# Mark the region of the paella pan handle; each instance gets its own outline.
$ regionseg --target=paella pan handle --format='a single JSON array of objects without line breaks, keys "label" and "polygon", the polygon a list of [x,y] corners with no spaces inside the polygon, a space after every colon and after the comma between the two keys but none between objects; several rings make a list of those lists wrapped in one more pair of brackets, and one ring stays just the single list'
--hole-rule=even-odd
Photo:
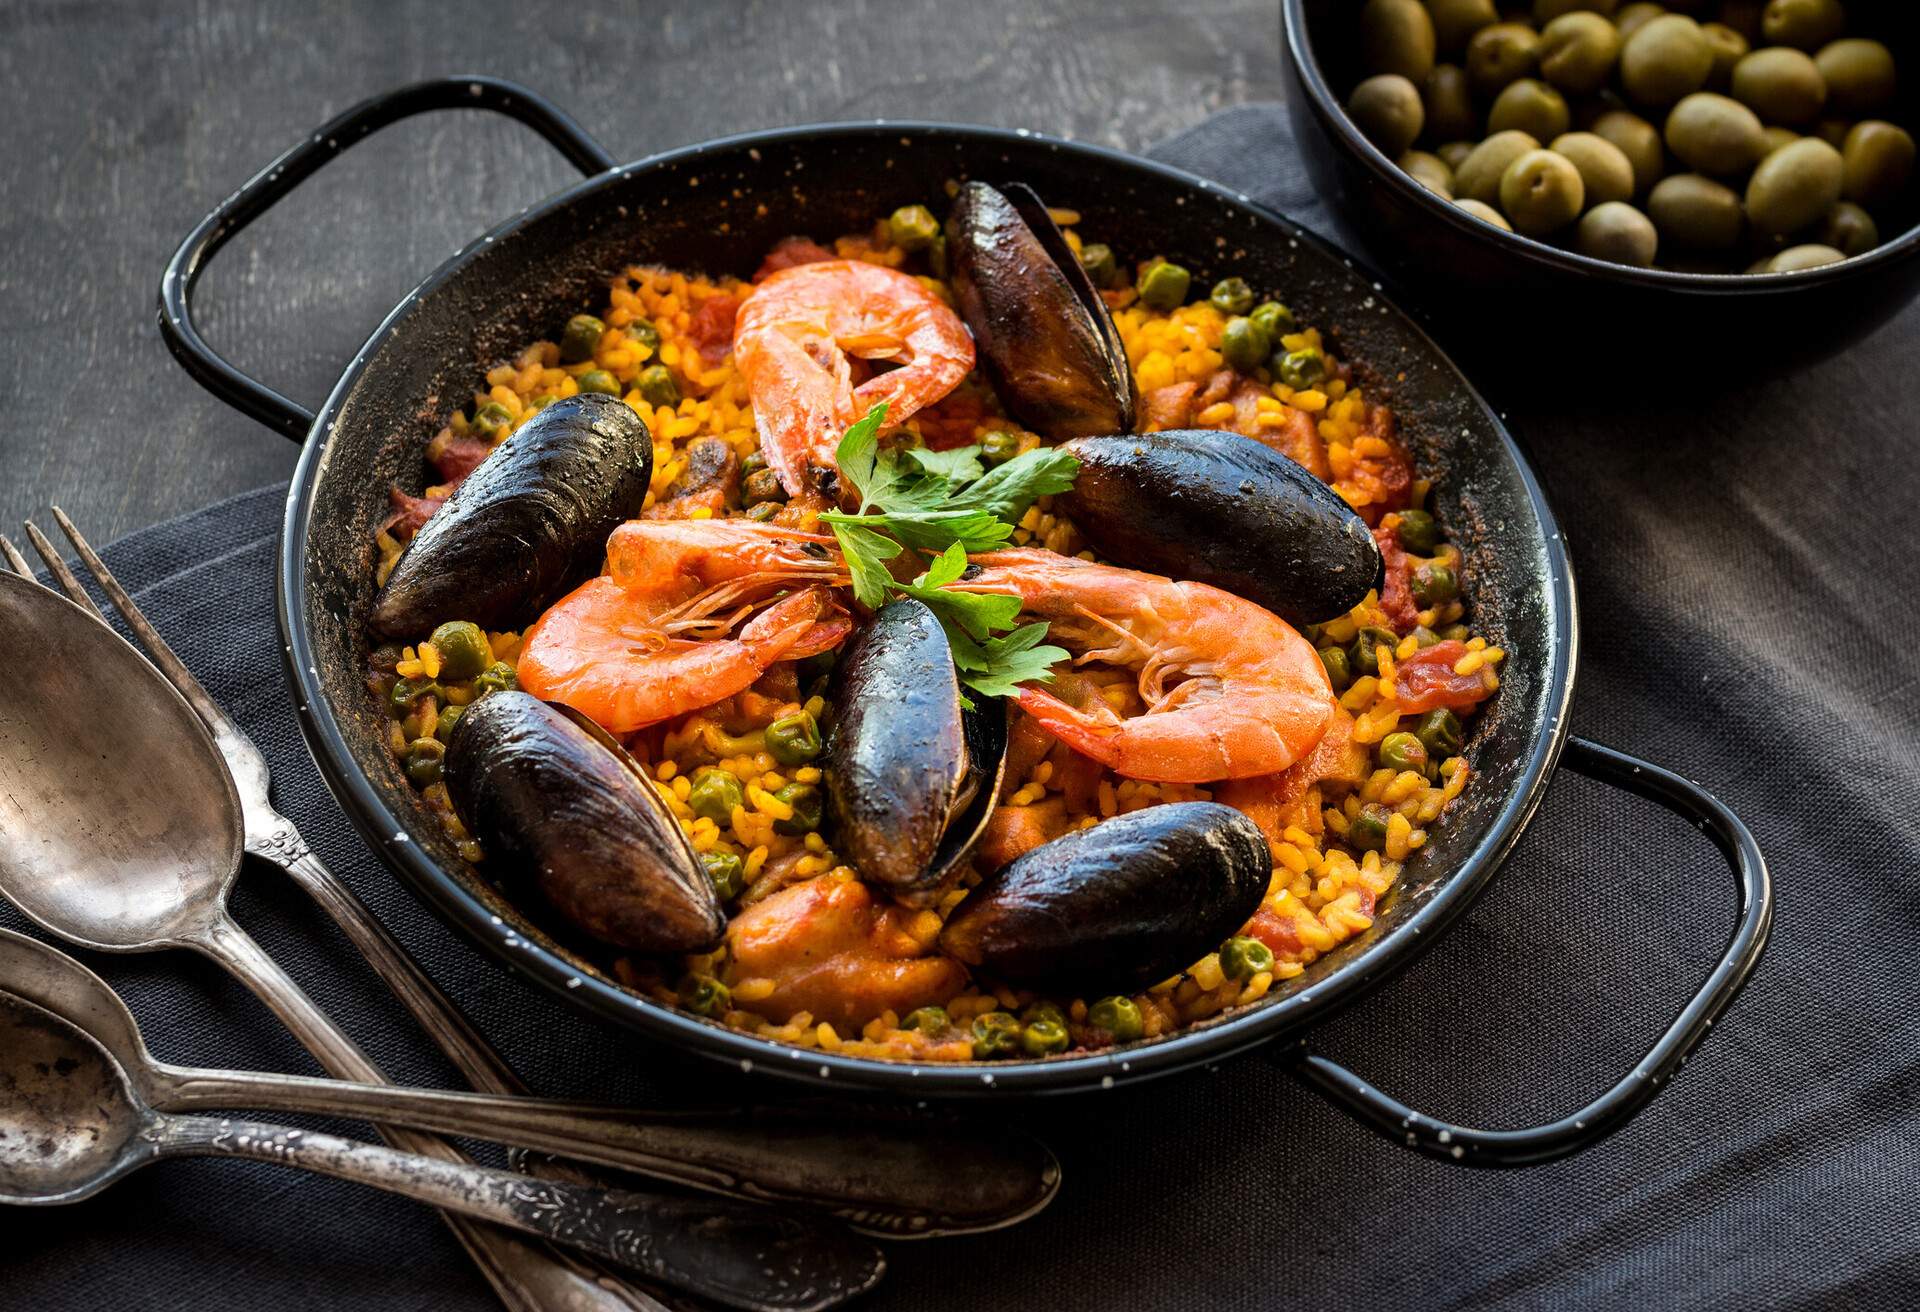
[{"label": "paella pan handle", "polygon": [[209,260],[225,243],[327,163],[380,128],[421,113],[450,109],[481,109],[503,114],[532,128],[586,175],[611,169],[617,161],[570,116],[549,101],[516,83],[487,76],[451,76],[416,83],[364,100],[318,128],[269,163],[202,220],[177,249],[163,275],[159,299],[160,326],[169,348],[188,373],[216,396],[297,443],[303,441],[315,418],[313,413],[239,370],[213,349],[200,332],[192,316],[192,291]]},{"label": "paella pan handle", "polygon": [[1730,1003],[1759,960],[1772,916],[1771,879],[1749,828],[1714,796],[1682,777],[1650,763],[1581,738],[1570,738],[1561,761],[1580,773],[1652,800],[1691,822],[1713,839],[1733,873],[1740,904],[1736,927],[1715,968],[1655,1044],[1625,1077],[1580,1109],[1550,1123],[1522,1129],[1490,1130],[1453,1125],[1416,1111],[1331,1060],[1297,1045],[1288,1055],[1293,1073],[1363,1124],[1395,1142],[1432,1157],[1474,1166],[1503,1167],[1536,1164],[1578,1152],[1625,1124],[1668,1082]]}]

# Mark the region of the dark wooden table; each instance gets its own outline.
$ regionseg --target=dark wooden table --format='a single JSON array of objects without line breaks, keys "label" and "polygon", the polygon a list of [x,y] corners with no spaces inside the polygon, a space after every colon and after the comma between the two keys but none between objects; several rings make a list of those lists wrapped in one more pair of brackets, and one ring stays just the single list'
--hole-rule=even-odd
[{"label": "dark wooden table", "polygon": [[[1274,0],[1192,0],[1173,14],[1158,0],[1050,0],[957,4],[950,0],[821,0],[808,4],[651,0],[640,5],[392,2],[195,5],[122,3],[0,5],[0,98],[8,128],[0,153],[0,342],[0,524],[7,532],[56,501],[98,542],[290,474],[294,447],[213,400],[174,366],[157,333],[154,308],[160,270],[178,242],[211,205],[301,134],[363,96],[427,75],[474,71],[515,78],[556,98],[618,155],[634,157],[739,130],[812,121],[913,116],[1033,128],[1126,148],[1141,148],[1232,102],[1278,97],[1279,28]],[[200,313],[209,338],[241,366],[306,404],[317,404],[363,337],[410,286],[482,229],[574,179],[573,171],[526,130],[481,116],[442,114],[396,126],[333,165],[226,251],[201,284]]]}]

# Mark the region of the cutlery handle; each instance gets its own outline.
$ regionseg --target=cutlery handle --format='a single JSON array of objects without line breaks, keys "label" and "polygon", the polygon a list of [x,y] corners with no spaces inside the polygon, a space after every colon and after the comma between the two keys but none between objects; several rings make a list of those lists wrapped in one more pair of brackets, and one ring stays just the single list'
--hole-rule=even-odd
[{"label": "cutlery handle", "polygon": [[832,1307],[871,1287],[885,1271],[879,1251],[833,1226],[768,1209],[709,1198],[652,1196],[530,1178],[520,1174],[397,1151],[391,1148],[245,1120],[161,1116],[147,1133],[157,1156],[229,1156],[284,1165],[371,1186],[460,1214],[562,1243],[729,1306],[765,1312],[804,1312]]}]

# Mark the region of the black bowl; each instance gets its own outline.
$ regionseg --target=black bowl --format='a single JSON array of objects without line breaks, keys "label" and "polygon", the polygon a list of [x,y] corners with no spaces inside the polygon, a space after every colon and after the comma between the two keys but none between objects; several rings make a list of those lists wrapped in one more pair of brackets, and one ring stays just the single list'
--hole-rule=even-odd
[{"label": "black bowl", "polygon": [[[1641,387],[1655,374],[1696,386],[1703,364],[1723,380],[1766,367],[1833,354],[1884,323],[1920,290],[1920,229],[1912,202],[1878,249],[1841,263],[1791,274],[1756,276],[1641,270],[1602,261],[1484,224],[1415,181],[1363,137],[1342,108],[1345,95],[1366,75],[1358,60],[1359,4],[1346,0],[1282,0],[1283,63],[1289,82],[1288,111],[1310,174],[1355,226],[1373,259],[1428,293],[1425,307],[1467,354],[1559,366],[1553,378],[1564,382],[1570,351],[1630,347],[1635,366],[1613,355],[1588,377],[1617,379],[1620,387]],[[1920,5],[1854,0],[1849,31],[1876,37],[1916,62],[1889,117],[1910,127],[1920,120],[1912,87],[1920,80]]]}]

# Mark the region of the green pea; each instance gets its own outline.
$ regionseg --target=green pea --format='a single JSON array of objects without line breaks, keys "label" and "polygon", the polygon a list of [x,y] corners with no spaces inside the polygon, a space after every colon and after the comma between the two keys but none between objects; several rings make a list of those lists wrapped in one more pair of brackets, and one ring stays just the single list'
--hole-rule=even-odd
[{"label": "green pea", "polygon": [[595,316],[583,314],[575,316],[568,321],[562,335],[560,346],[560,361],[567,364],[584,362],[594,356],[605,330],[605,323]]},{"label": "green pea", "polygon": [[435,737],[423,737],[412,741],[408,746],[405,761],[406,774],[415,784],[423,787],[439,781],[442,776],[442,766],[446,751],[445,744]]},{"label": "green pea", "polygon": [[622,394],[622,387],[611,372],[601,369],[594,369],[580,376],[576,381],[581,392],[618,396]]},{"label": "green pea", "polygon": [[888,235],[894,245],[909,251],[918,251],[928,247],[940,230],[938,222],[926,206],[917,204],[899,207],[888,218]]},{"label": "green pea", "polygon": [[1141,301],[1153,310],[1172,311],[1184,304],[1191,282],[1191,273],[1182,266],[1163,260],[1158,260],[1149,264],[1141,271],[1136,285]]},{"label": "green pea", "polygon": [[777,790],[773,795],[775,799],[792,807],[793,815],[788,819],[774,821],[775,832],[791,835],[799,835],[818,830],[822,820],[823,796],[815,785],[800,783],[790,783]]},{"label": "green pea", "polygon": [[1360,629],[1348,651],[1349,665],[1355,677],[1366,675],[1378,676],[1379,671],[1377,653],[1378,646],[1385,645],[1390,651],[1397,647],[1400,638],[1391,630],[1376,626]]},{"label": "green pea", "polygon": [[1346,837],[1349,844],[1358,849],[1378,851],[1384,848],[1391,811],[1378,803],[1367,803],[1350,822]]},{"label": "green pea", "polygon": [[1456,714],[1451,710],[1440,708],[1426,713],[1416,724],[1415,734],[1427,751],[1430,760],[1438,762],[1458,754],[1463,744],[1463,726]]},{"label": "green pea", "polygon": [[1228,365],[1242,373],[1251,373],[1265,361],[1271,352],[1272,344],[1268,333],[1249,317],[1234,317],[1227,320],[1222,338],[1222,353]]},{"label": "green pea", "polygon": [[731,995],[728,987],[710,976],[694,975],[683,981],[678,992],[684,1009],[704,1017],[717,1018],[731,1008]]},{"label": "green pea", "polygon": [[1325,359],[1317,348],[1307,347],[1296,351],[1291,351],[1280,357],[1274,365],[1274,374],[1287,386],[1296,390],[1311,388],[1327,376]]},{"label": "green pea", "polygon": [[1468,627],[1465,623],[1455,623],[1443,627],[1437,631],[1437,637],[1443,641],[1450,640],[1465,641],[1470,635]]},{"label": "green pea", "polygon": [[675,407],[681,399],[680,389],[671,371],[662,365],[651,365],[641,371],[636,383],[643,399],[650,405],[656,407]]},{"label": "green pea", "polygon": [[440,685],[430,679],[420,678],[408,678],[397,681],[389,695],[390,706],[398,714],[403,716],[411,712],[415,703],[421,698],[430,694],[439,697],[444,695]]},{"label": "green pea", "polygon": [[437,720],[434,735],[443,744],[448,743],[454,729],[465,710],[464,706],[448,705],[441,710]]},{"label": "green pea", "polygon": [[1424,625],[1416,625],[1411,635],[1415,638],[1417,648],[1423,650],[1438,644],[1440,637],[1435,631]]},{"label": "green pea", "polygon": [[556,395],[549,393],[543,393],[533,398],[527,405],[528,413],[536,413],[548,407],[559,399]]},{"label": "green pea", "polygon": [[776,474],[770,469],[762,468],[746,476],[742,484],[743,503],[750,507],[766,503],[785,503],[787,495]]},{"label": "green pea", "polygon": [[511,426],[512,416],[507,407],[498,402],[489,402],[477,410],[469,428],[477,435],[491,441],[500,433]]},{"label": "green pea", "polygon": [[746,885],[743,858],[734,852],[712,851],[702,855],[703,866],[719,897],[724,901],[729,901],[738,896]]},{"label": "green pea", "polygon": [[1274,956],[1270,948],[1258,939],[1242,936],[1228,939],[1219,951],[1219,960],[1223,973],[1230,979],[1244,981],[1263,971],[1272,969]]},{"label": "green pea", "polygon": [[709,767],[696,772],[687,800],[689,808],[698,816],[706,818],[723,827],[731,823],[734,808],[744,806],[745,796],[741,783],[733,774],[717,768]]},{"label": "green pea", "polygon": [[1058,1005],[1050,1001],[1042,1000],[1027,1006],[1019,1015],[1023,1023],[1048,1022],[1064,1027],[1067,1023],[1066,1015]]},{"label": "green pea", "polygon": [[492,692],[513,690],[518,687],[516,672],[512,666],[504,662],[495,662],[474,679],[474,690],[476,699]]},{"label": "green pea", "polygon": [[824,682],[831,674],[837,664],[838,654],[836,650],[828,650],[803,659],[798,664],[797,673],[799,684],[804,691]]},{"label": "green pea", "polygon": [[760,523],[769,522],[777,516],[783,507],[783,503],[775,501],[765,501],[745,508],[744,517],[750,521]]},{"label": "green pea", "polygon": [[1400,512],[1395,532],[1402,547],[1409,551],[1424,555],[1429,554],[1438,546],[1441,536],[1437,523],[1431,514],[1423,510],[1410,509]]},{"label": "green pea", "polygon": [[1254,298],[1251,288],[1243,278],[1229,277],[1216,283],[1210,293],[1209,299],[1214,308],[1227,315],[1245,315],[1254,307]]},{"label": "green pea", "polygon": [[1065,1051],[1069,1043],[1069,1035],[1064,1025],[1050,1020],[1039,1020],[1024,1026],[1020,1033],[1020,1043],[1023,1052],[1029,1056],[1040,1057]]},{"label": "green pea", "polygon": [[488,640],[479,626],[467,621],[449,621],[437,627],[429,640],[441,657],[441,674],[451,682],[465,681],[480,674],[493,660]]},{"label": "green pea", "polygon": [[929,1034],[943,1033],[951,1024],[950,1017],[944,1008],[936,1005],[928,1005],[916,1009],[907,1014],[901,1021],[901,1028]]},{"label": "green pea", "polygon": [[1423,774],[1427,772],[1431,759],[1428,749],[1414,733],[1401,731],[1389,734],[1378,743],[1377,756],[1380,766],[1397,771],[1412,770]]},{"label": "green pea", "polygon": [[984,1060],[1013,1055],[1019,1049],[1022,1027],[1015,1017],[1005,1011],[992,1011],[975,1018],[971,1027],[973,1039],[973,1058]]},{"label": "green pea", "polygon": [[1318,648],[1318,653],[1325,669],[1331,686],[1336,693],[1341,692],[1351,685],[1353,677],[1351,662],[1345,649],[1335,646]]},{"label": "green pea", "polygon": [[930,270],[936,278],[944,279],[948,277],[948,245],[945,232],[936,234],[928,248],[927,255]]},{"label": "green pea", "polygon": [[1142,1038],[1144,1031],[1144,1022],[1139,1006],[1130,998],[1118,995],[1099,998],[1089,1007],[1088,1020],[1090,1025],[1111,1035],[1116,1042],[1128,1042]]},{"label": "green pea", "polygon": [[1117,261],[1110,247],[1101,243],[1082,245],[1079,257],[1080,265],[1097,288],[1111,288],[1117,283],[1119,273]]},{"label": "green pea", "polygon": [[1019,454],[1022,439],[1020,433],[997,430],[984,435],[981,444],[981,458],[987,465],[999,465]]},{"label": "green pea", "polygon": [[776,720],[765,731],[767,750],[781,765],[792,766],[803,765],[817,757],[822,750],[822,739],[813,716],[804,710]]},{"label": "green pea", "polygon": [[651,321],[643,318],[636,318],[628,324],[624,331],[628,337],[655,352],[659,350],[661,339],[658,329]]},{"label": "green pea", "polygon": [[1274,301],[1267,301],[1256,307],[1249,316],[1267,335],[1270,341],[1277,345],[1280,338],[1296,330],[1295,317],[1285,304]]},{"label": "green pea", "polygon": [[1455,600],[1459,594],[1458,580],[1453,570],[1447,566],[1435,564],[1420,565],[1413,573],[1412,589],[1415,600],[1424,608]]}]

